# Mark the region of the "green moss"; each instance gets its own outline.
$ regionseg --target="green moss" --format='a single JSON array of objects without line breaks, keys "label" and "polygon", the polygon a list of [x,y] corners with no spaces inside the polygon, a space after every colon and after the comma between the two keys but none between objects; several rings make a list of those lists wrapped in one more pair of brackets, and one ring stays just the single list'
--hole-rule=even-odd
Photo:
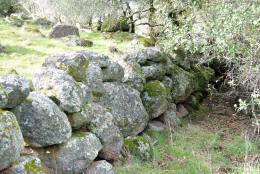
[{"label": "green moss", "polygon": [[207,110],[209,109],[207,109],[203,106],[199,104],[198,104],[195,109],[192,109],[191,114],[190,112],[189,117],[203,117],[207,115],[209,111]]},{"label": "green moss", "polygon": [[154,45],[151,40],[150,40],[146,38],[141,37],[141,38],[136,39],[145,47],[150,47],[154,46]]},{"label": "green moss", "polygon": [[104,32],[115,32],[120,30],[121,31],[129,31],[129,26],[127,22],[127,19],[123,18],[119,18],[119,19],[114,17],[110,17],[108,18],[104,21],[103,22],[101,27],[101,31]]},{"label": "green moss", "polygon": [[31,161],[29,162],[31,163],[26,163],[24,166],[25,170],[30,174],[34,174],[43,173],[44,171],[42,167],[37,166],[35,161],[37,160],[33,160]]},{"label": "green moss", "polygon": [[215,73],[213,69],[206,67],[197,67],[191,72],[194,74],[195,80],[194,78],[195,84],[195,90],[202,91],[206,89],[208,84],[214,76]]},{"label": "green moss", "polygon": [[151,147],[148,139],[144,137],[138,136],[131,136],[124,140],[124,144],[127,149],[135,156],[140,159],[144,161],[151,160],[153,155],[153,151]]},{"label": "green moss", "polygon": [[86,132],[82,132],[76,131],[78,132],[73,132],[72,134],[72,138],[76,138],[75,137],[79,138],[83,138],[87,135]]},{"label": "green moss", "polygon": [[34,26],[28,25],[23,25],[23,27],[26,31],[33,32],[38,32],[39,34],[40,30]]},{"label": "green moss", "polygon": [[159,82],[161,81],[155,80],[154,81],[150,81],[146,83],[144,87],[144,91],[148,93],[148,95],[152,97],[161,96],[167,96],[167,92],[165,87],[164,87],[163,83]]},{"label": "green moss", "polygon": [[25,100],[26,102],[31,103],[34,101],[30,98],[28,96]]}]

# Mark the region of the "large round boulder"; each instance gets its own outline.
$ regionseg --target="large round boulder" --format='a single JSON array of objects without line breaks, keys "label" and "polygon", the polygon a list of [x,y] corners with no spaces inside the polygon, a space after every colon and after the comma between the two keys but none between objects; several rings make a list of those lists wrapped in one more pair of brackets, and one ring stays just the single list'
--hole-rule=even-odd
[{"label": "large round boulder", "polygon": [[120,154],[121,149],[123,145],[123,137],[118,127],[114,124],[113,115],[105,108],[100,105],[92,103],[93,104],[88,104],[89,109],[92,111],[93,115],[93,119],[91,119],[87,125],[87,128],[98,137],[103,145],[103,148],[99,154],[99,158],[100,157],[107,160],[117,160]]},{"label": "large round boulder", "polygon": [[81,174],[92,162],[98,155],[99,151],[102,149],[102,145],[99,140],[95,135],[91,133],[81,132],[73,133],[73,134],[69,141],[60,145],[54,146],[49,147],[44,149],[38,149],[39,156],[46,169],[49,173],[62,174]]},{"label": "large round boulder", "polygon": [[25,101],[12,110],[15,114],[20,126],[23,133],[24,138],[29,145],[35,147],[43,147],[52,145],[56,144],[60,144],[67,141],[71,136],[71,127],[67,117],[65,113],[61,111],[57,105],[53,101],[47,97],[37,92],[31,92]]},{"label": "large round boulder", "polygon": [[4,169],[11,165],[13,162],[19,158],[20,154],[24,147],[24,142],[21,130],[13,113],[6,111],[0,110],[0,170]]},{"label": "large round boulder", "polygon": [[[30,82],[25,79],[24,77],[14,74],[6,74],[8,75],[4,75],[0,76],[0,107],[2,104],[2,108],[7,108],[9,109],[14,107],[21,103],[29,94],[30,88]],[[4,104],[7,96],[7,102],[4,106],[3,102]]]},{"label": "large round boulder", "polygon": [[153,80],[155,81],[149,81],[149,82],[145,84],[144,90],[141,95],[142,101],[146,109],[150,116],[150,119],[156,118],[166,111],[168,106],[167,95],[167,91],[163,83],[157,80]]},{"label": "large round boulder", "polygon": [[127,86],[127,85],[114,82],[105,82],[104,85],[105,91],[104,95],[100,98],[100,102],[103,106],[107,107],[114,116],[115,122],[115,123],[119,128],[125,137],[132,135],[136,135],[143,131],[146,126],[149,119],[149,117],[142,103],[139,92]]},{"label": "large round boulder", "polygon": [[69,75],[64,71],[58,69],[50,68],[42,68],[37,72],[33,75],[32,80],[35,90],[49,97],[66,112],[71,113],[79,112],[80,111],[85,100],[84,93],[83,95],[82,89],[78,83]]},{"label": "large round boulder", "polygon": [[49,38],[58,38],[65,37],[71,35],[75,35],[79,36],[79,31],[77,27],[70,25],[65,25],[57,24],[59,25],[55,25],[52,29],[49,35]]},{"label": "large round boulder", "polygon": [[83,55],[78,53],[62,53],[64,54],[59,54],[48,57],[43,64],[43,67],[51,67],[66,71],[69,75],[70,75],[77,81],[85,81],[86,76],[86,72],[88,68],[89,62],[89,61],[85,59]]}]

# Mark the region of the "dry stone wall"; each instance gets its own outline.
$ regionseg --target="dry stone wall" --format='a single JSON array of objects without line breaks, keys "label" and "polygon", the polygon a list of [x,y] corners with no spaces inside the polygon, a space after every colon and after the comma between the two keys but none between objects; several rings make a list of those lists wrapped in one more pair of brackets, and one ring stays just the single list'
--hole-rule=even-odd
[{"label": "dry stone wall", "polygon": [[64,53],[48,57],[41,68],[32,76],[32,85],[23,77],[11,74],[0,76],[0,169],[4,173],[18,174],[22,173],[73,174],[93,174],[97,173],[114,174],[113,167],[108,161],[120,160],[123,146],[142,160],[152,159],[152,149],[150,145],[152,139],[146,130],[161,131],[167,128],[175,128],[180,122],[180,116],[184,116],[182,111],[184,102],[189,103],[189,98],[199,100],[196,94],[201,93],[213,74],[211,69],[198,68],[189,72],[174,64],[173,58],[165,53],[160,47],[148,47],[123,55],[119,62],[113,61],[109,57],[87,50],[76,53]]}]

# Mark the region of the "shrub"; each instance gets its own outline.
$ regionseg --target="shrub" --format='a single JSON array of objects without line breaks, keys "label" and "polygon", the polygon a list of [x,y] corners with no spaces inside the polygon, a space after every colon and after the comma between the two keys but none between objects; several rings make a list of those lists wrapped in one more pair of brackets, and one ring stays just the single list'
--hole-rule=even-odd
[{"label": "shrub", "polygon": [[244,97],[251,97],[251,94],[259,95],[260,77],[259,78],[260,70],[260,41],[259,37],[260,33],[260,20],[259,16],[260,12],[259,0],[249,0],[251,1],[241,0],[232,1],[226,0],[215,0],[209,1],[207,0],[198,2],[193,0],[175,0],[174,2],[170,0],[162,0],[161,7],[162,11],[167,12],[160,14],[164,20],[167,31],[163,44],[166,46],[166,50],[175,50],[182,49],[194,56],[187,57],[195,59],[195,62],[199,64],[207,64],[215,60],[222,62],[227,66],[226,79],[227,84],[233,92],[239,93],[239,97],[243,97],[241,90],[246,96]]},{"label": "shrub", "polygon": [[16,1],[14,0],[0,0],[0,15],[4,15],[5,16],[10,14],[15,11],[15,9],[14,5]]}]

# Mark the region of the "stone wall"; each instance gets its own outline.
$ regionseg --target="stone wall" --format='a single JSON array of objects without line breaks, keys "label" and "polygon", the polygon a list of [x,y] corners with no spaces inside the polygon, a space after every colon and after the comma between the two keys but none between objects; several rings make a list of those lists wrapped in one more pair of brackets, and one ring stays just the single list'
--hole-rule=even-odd
[{"label": "stone wall", "polygon": [[175,58],[166,54],[160,47],[148,47],[124,55],[117,61],[113,61],[107,56],[86,50],[76,53],[66,53],[54,55],[46,59],[41,68],[33,75],[31,83],[21,76],[12,74],[0,76],[0,115],[0,169],[4,173],[20,173],[75,174],[91,174],[96,173],[103,174],[114,174],[113,167],[109,162],[120,160],[123,146],[143,160],[152,160],[151,138],[146,130],[161,131],[168,128],[175,128],[180,122],[180,118],[188,114],[184,106],[191,106],[199,100],[210,79],[214,75],[214,71],[208,68],[194,68],[187,71],[173,63]]}]

